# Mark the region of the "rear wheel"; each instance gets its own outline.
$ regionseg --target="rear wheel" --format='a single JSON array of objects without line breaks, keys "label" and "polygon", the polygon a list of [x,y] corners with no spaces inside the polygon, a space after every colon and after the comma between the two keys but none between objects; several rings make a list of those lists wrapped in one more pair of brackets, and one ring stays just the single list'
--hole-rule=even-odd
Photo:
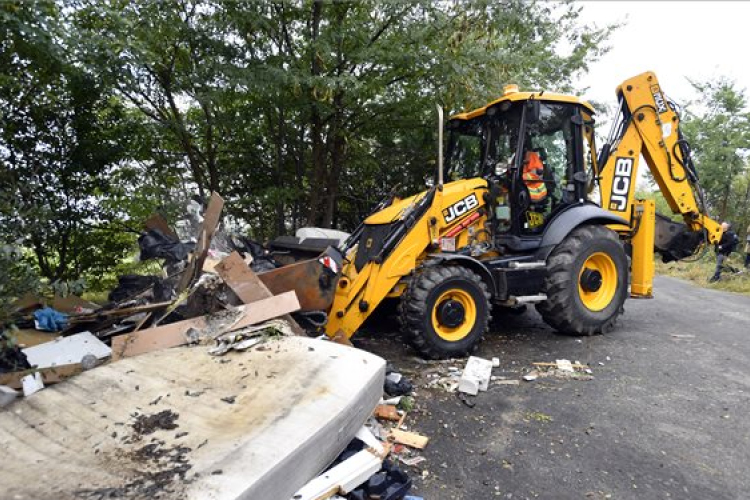
[{"label": "rear wheel", "polygon": [[550,255],[547,261],[548,275],[545,282],[546,301],[536,305],[545,322],[561,333],[571,335],[591,335],[605,333],[611,330],[620,314],[624,311],[623,306],[628,290],[628,262],[622,245],[614,232],[603,226],[591,226],[576,228]]},{"label": "rear wheel", "polygon": [[419,270],[412,279],[401,298],[400,309],[400,320],[404,337],[424,358],[435,359],[465,356],[471,354],[476,348],[487,328],[490,317],[489,295],[486,285],[478,275],[470,270],[459,266],[434,266]]}]

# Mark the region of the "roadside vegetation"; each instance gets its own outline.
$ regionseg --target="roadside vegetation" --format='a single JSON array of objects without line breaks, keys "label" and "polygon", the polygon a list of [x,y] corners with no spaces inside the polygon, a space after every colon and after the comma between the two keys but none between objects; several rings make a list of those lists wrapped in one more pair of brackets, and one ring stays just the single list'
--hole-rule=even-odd
[{"label": "roadside vegetation", "polygon": [[[742,293],[750,295],[750,269],[738,274],[734,274],[727,271],[723,272],[720,282],[709,283],[709,278],[713,275],[715,268],[715,255],[713,251],[709,251],[700,260],[693,262],[684,261],[665,264],[657,257],[656,266],[657,274],[674,277],[692,282],[699,286],[712,289]],[[733,253],[727,263],[733,267],[742,270],[744,261],[744,253]]]}]

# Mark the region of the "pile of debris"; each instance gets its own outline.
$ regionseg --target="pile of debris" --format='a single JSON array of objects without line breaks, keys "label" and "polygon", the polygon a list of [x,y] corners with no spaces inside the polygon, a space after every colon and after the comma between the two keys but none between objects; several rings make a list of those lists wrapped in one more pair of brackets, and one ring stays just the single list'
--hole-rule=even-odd
[{"label": "pile of debris", "polygon": [[[301,309],[295,295],[277,289],[271,290],[254,271],[274,269],[278,265],[264,248],[245,238],[227,236],[218,230],[224,199],[213,193],[204,214],[194,208],[176,227],[189,237],[183,242],[162,216],[155,214],[144,223],[145,230],[139,238],[140,260],[162,259],[163,276],[124,275],[119,277],[117,287],[109,293],[109,302],[102,307],[75,296],[55,297],[50,302],[31,295],[17,301],[12,321],[21,328],[16,335],[19,345],[11,344],[11,339],[4,336],[0,352],[0,379],[3,385],[19,388],[23,386],[22,380],[34,370],[36,385],[27,378],[28,394],[42,383],[52,383],[91,367],[83,361],[93,353],[99,362],[111,356],[114,360],[157,349],[196,341],[183,335],[188,329],[192,335],[216,335],[281,316],[296,334],[306,333],[288,313]],[[39,347],[34,346],[48,342],[55,344],[41,350],[52,354],[64,350],[67,356],[58,359],[30,358]],[[264,300],[249,309],[244,304]]]},{"label": "pile of debris", "polygon": [[[377,356],[323,339],[311,339],[292,314],[314,310],[321,298],[299,296],[273,274],[277,264],[263,248],[222,236],[217,230],[224,201],[214,193],[203,216],[193,212],[195,242],[180,240],[162,217],[151,216],[139,241],[142,259],[163,258],[163,276],[122,276],[103,307],[73,296],[46,301],[26,296],[16,304],[17,343],[3,336],[0,352],[0,410],[10,418],[0,419],[0,446],[15,457],[13,466],[0,473],[6,492],[20,497],[133,498],[214,498],[323,499],[330,498],[400,500],[407,495],[412,483],[394,460],[415,464],[428,439],[406,429],[405,419],[410,406],[411,384],[394,371],[386,373],[385,362]],[[42,467],[49,479],[41,483],[29,476]],[[335,284],[315,274],[315,280],[335,290]],[[41,455],[27,448],[32,439],[35,450],[45,450]],[[75,376],[75,384],[57,384]],[[316,273],[326,273],[325,266],[319,264]],[[46,432],[34,434],[43,425]]]}]

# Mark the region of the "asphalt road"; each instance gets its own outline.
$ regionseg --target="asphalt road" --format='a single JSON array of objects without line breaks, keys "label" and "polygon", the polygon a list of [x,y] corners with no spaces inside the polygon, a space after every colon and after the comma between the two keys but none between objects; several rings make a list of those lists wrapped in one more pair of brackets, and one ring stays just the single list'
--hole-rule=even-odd
[{"label": "asphalt road", "polygon": [[409,428],[431,437],[421,465],[406,468],[415,482],[413,493],[428,499],[663,499],[750,499],[750,297],[698,288],[682,281],[659,276],[655,281],[656,299],[628,301],[618,328],[608,335],[579,339],[555,335],[532,309],[520,316],[506,314],[496,318],[477,355],[501,358],[501,366],[492,373],[517,380],[534,367],[530,364],[565,358],[592,366],[592,381],[547,377],[514,385],[495,385],[472,400],[473,409],[448,391],[424,388],[426,370],[447,372],[448,364],[419,364],[412,351],[402,345],[387,318],[376,318],[357,344],[382,355],[415,381],[417,408],[408,417]]}]

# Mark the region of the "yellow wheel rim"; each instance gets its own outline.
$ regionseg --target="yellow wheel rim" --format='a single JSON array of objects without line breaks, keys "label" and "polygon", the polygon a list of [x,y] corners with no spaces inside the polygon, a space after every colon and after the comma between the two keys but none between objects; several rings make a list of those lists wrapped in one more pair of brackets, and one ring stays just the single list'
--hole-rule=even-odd
[{"label": "yellow wheel rim", "polygon": [[612,258],[606,253],[598,252],[589,256],[584,263],[579,273],[578,288],[581,301],[585,307],[592,311],[600,311],[606,308],[612,301],[616,295],[618,278],[617,268]]},{"label": "yellow wheel rim", "polygon": [[[475,301],[469,293],[461,289],[451,289],[442,293],[438,298],[434,304],[431,315],[432,325],[434,330],[439,337],[447,341],[453,342],[461,340],[469,334],[475,325],[477,314],[477,309]],[[456,326],[452,327],[442,323],[441,322],[438,314],[440,306],[450,300],[457,302],[463,309],[464,313],[464,317],[462,322]]]}]

